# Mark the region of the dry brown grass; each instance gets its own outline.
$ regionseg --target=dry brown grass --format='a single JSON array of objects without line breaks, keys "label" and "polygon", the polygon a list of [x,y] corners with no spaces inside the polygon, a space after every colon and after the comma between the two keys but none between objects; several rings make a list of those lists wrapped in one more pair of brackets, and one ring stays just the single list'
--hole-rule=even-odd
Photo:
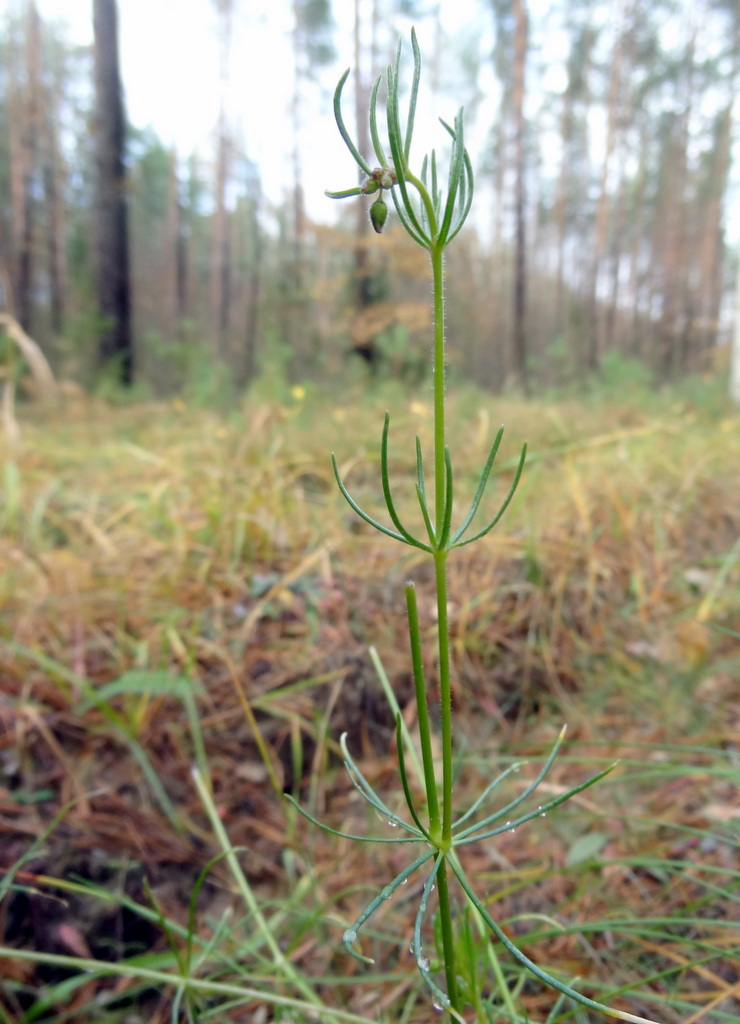
[{"label": "dry brown grass", "polygon": [[[120,731],[94,707],[81,712],[84,685],[98,687],[133,669],[163,669],[201,682],[198,708],[218,806],[233,843],[249,848],[249,876],[270,896],[282,895],[291,884],[282,851],[293,850],[293,872],[315,871],[315,901],[334,917],[351,917],[376,877],[387,880],[389,865],[292,821],[270,783],[270,774],[331,821],[349,823],[360,812],[336,766],[335,739],[346,728],[380,791],[396,791],[391,718],[366,652],[375,644],[413,727],[402,581],[416,578],[424,631],[434,632],[431,580],[417,557],[366,531],[336,495],[326,452],[334,447],[350,487],[366,502],[378,493],[377,406],[359,398],[345,406],[255,405],[227,418],[178,406],[114,410],[82,405],[75,415],[24,424],[22,449],[7,453],[0,547],[3,636],[0,754],[6,781],[0,792],[1,866],[9,866],[69,800],[76,800],[28,875],[78,873],[107,878],[100,864],[139,862],[128,889],[137,897],[146,872],[169,913],[182,914],[184,894],[213,848],[188,777],[193,748],[179,700],[171,696],[127,694],[110,703],[140,744],[174,804],[178,829],[151,793]],[[480,750],[541,754],[564,718],[572,724],[572,744],[550,783],[565,786],[590,759],[620,756],[661,767],[672,749],[688,769],[611,792],[618,805],[605,818],[598,802],[580,809],[600,816],[607,852],[618,858],[670,853],[695,860],[690,833],[660,836],[655,820],[698,830],[730,809],[740,789],[712,772],[709,748],[730,747],[740,733],[739,642],[707,624],[740,625],[740,418],[702,422],[681,409],[651,415],[632,408],[496,404],[465,396],[451,404],[452,437],[462,487],[470,486],[498,420],[508,424],[502,460],[511,472],[519,440],[528,439],[532,456],[516,503],[495,536],[451,559],[450,584],[458,736],[471,751],[460,799],[485,776]],[[690,877],[657,883],[647,868],[603,868],[599,886],[564,872],[571,836],[545,823],[527,837],[509,837],[471,862],[472,874],[493,887],[506,914],[551,911],[585,922],[639,904],[657,916],[698,899]],[[392,476],[411,509],[412,434],[428,428],[428,410],[418,401],[407,404],[391,425]],[[598,961],[577,936],[534,938],[528,952],[583,975],[598,975]],[[18,905],[1,923],[9,940],[64,949],[64,930]],[[306,931],[298,959],[321,974],[354,970],[330,946],[340,932]],[[736,978],[713,963],[689,985],[697,1000],[725,999]],[[740,872],[736,851],[720,845],[699,859]],[[409,892],[379,925],[402,933]],[[410,982],[395,976],[380,987],[390,1005]],[[76,928],[81,941],[94,947],[101,923],[93,920]],[[544,996],[534,993],[524,1001],[533,1019],[544,1019]],[[678,941],[674,950],[662,946],[662,963],[686,955]],[[351,1000],[360,1009],[365,996],[358,986]]]}]

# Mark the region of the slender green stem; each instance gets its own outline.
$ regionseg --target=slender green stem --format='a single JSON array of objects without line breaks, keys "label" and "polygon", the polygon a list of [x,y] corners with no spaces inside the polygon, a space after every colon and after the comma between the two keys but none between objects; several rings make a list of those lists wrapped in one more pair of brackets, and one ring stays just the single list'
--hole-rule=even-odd
[{"label": "slender green stem", "polygon": [[451,1008],[458,1011],[462,1010],[457,990],[456,957],[448,882],[446,858],[442,858],[437,874],[438,898],[447,992]]},{"label": "slender green stem", "polygon": [[[442,800],[443,806],[441,848],[449,851],[452,841],[452,762],[451,695],[448,610],[446,567],[449,539],[443,537],[448,501],[445,414],[445,348],[443,247],[433,243],[430,249],[433,277],[434,335],[433,361],[434,365],[434,454],[435,476],[435,528],[437,549],[434,553],[438,624],[438,662],[442,740]],[[456,956],[452,930],[452,920],[445,858],[438,872],[438,895],[448,997],[453,1010],[460,1010],[456,976]]]},{"label": "slender green stem", "polygon": [[405,588],[415,691],[424,776],[428,808],[430,834],[437,839],[441,834],[441,823],[431,740],[431,734],[423,666],[416,592],[413,583],[408,583]]},{"label": "slender green stem", "polygon": [[449,849],[452,842],[452,795],[453,767],[452,763],[451,692],[446,567],[447,552],[436,552],[434,556],[435,564],[438,620],[438,636],[440,704],[442,751],[442,802],[443,806],[442,825],[442,848]]},{"label": "slender green stem", "polygon": [[436,520],[435,524],[438,536],[445,516],[446,472],[445,459],[446,432],[445,427],[445,351],[444,308],[443,253],[442,248],[435,246],[430,249],[433,277],[434,345],[433,351],[434,425],[435,510]]}]

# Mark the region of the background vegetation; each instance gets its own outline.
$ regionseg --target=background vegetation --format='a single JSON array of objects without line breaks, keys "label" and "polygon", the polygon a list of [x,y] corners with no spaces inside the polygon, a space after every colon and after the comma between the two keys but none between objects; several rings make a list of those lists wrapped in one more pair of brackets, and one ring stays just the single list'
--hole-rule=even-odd
[{"label": "background vegetation", "polygon": [[[377,960],[372,973],[345,956],[340,937],[370,897],[401,869],[382,854],[324,836],[293,813],[283,792],[338,829],[381,834],[390,824],[369,816],[339,768],[339,733],[381,794],[398,792],[392,713],[372,658],[379,657],[410,731],[415,727],[407,640],[401,627],[403,581],[415,580],[424,638],[435,635],[433,581],[411,551],[400,558],[348,511],[334,487],[329,450],[361,504],[377,509],[377,422],[394,410],[390,476],[402,517],[414,518],[412,434],[430,442],[429,287],[423,255],[392,226],[369,243],[362,204],[332,226],[311,221],[304,208],[300,159],[283,204],[265,199],[258,157],[221,112],[211,157],[171,152],[155,135],[128,125],[109,164],[116,238],[101,231],[101,90],[95,88],[95,54],[69,46],[61,27],[41,22],[33,0],[11,7],[0,43],[0,258],[5,306],[64,382],[56,404],[19,403],[20,437],[3,436],[0,492],[0,1022],[308,1022],[312,1000],[343,1020],[425,1022],[431,1011],[407,949],[418,887],[400,888],[364,933],[363,948]],[[559,4],[545,20],[534,6],[496,1],[479,11],[496,29],[493,55],[440,42],[431,62],[437,89],[468,82],[474,124],[483,56],[496,75],[500,107],[477,180],[495,199],[491,221],[460,235],[449,255],[450,437],[461,495],[471,490],[499,421],[507,427],[494,488],[505,494],[524,439],[530,454],[521,487],[500,531],[450,559],[449,598],[460,805],[470,804],[494,766],[529,761],[509,782],[514,795],[534,776],[566,720],[569,738],[547,784],[553,797],[620,757],[622,767],[563,810],[474,849],[464,863],[509,935],[535,962],[583,983],[603,1001],[669,1024],[731,1024],[740,1014],[740,640],[740,419],[724,397],[730,262],[725,242],[739,22],[735,4]],[[595,1022],[595,1015],[558,1002],[469,923],[460,968],[489,979],[496,957],[520,1020]],[[439,25],[440,7],[376,2],[355,9],[361,97],[409,19]],[[292,5],[296,74],[291,123],[297,151],[304,85],[330,55],[331,6],[310,0]],[[100,289],[98,247],[122,245],[128,267],[128,319],[112,311]],[[549,92],[539,44],[555,28],[564,35],[562,88]],[[512,1020],[493,981],[484,994],[480,1020]],[[33,386],[7,336],[5,381]],[[217,4],[226,42],[232,4]],[[436,973],[435,935],[424,936]]]},{"label": "background vegetation", "polygon": [[[91,385],[103,369],[149,396],[188,390],[202,400],[220,389],[237,391],[267,370],[295,382],[346,378],[352,363],[415,383],[427,371],[428,277],[424,258],[407,247],[391,221],[381,244],[369,246],[366,210],[360,202],[335,224],[315,223],[306,212],[304,185],[310,142],[317,83],[323,87],[325,113],[336,76],[333,10],[329,0],[297,0],[282,13],[292,22],[293,96],[274,144],[292,151],[282,203],[265,197],[261,157],[233,111],[231,30],[240,5],[232,0],[217,3],[222,75],[211,152],[175,152],[150,130],[125,125],[120,76],[103,75],[116,51],[114,2],[96,0],[96,47],[71,47],[62,25],[42,22],[32,0],[15,0],[3,18],[0,88],[0,257],[6,305],[42,348],[59,375]],[[444,5],[376,0],[354,7],[354,49],[344,46],[361,140],[369,88],[412,18],[427,39],[434,102],[450,93],[465,104],[469,137],[478,139],[476,220],[450,258],[448,308],[452,324],[451,373],[497,390],[511,383],[525,389],[582,387],[585,377],[601,372],[654,383],[727,368],[733,267],[726,241],[740,30],[740,16],[733,0],[666,0],[647,6],[627,0],[564,0],[545,9],[521,0],[480,0],[475,21],[450,40],[444,33]],[[325,187],[334,187],[346,166],[326,170]]]}]

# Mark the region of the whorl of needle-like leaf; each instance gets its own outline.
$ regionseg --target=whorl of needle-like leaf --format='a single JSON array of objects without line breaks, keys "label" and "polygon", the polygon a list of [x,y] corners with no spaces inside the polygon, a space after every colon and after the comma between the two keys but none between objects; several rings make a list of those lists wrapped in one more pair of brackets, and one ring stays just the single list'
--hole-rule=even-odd
[{"label": "whorl of needle-like leaf", "polygon": [[[464,144],[463,110],[458,110],[453,126],[440,122],[452,138],[452,144],[446,194],[439,188],[436,153],[424,158],[420,177],[415,175],[409,167],[421,71],[421,56],[415,32],[411,32],[414,67],[405,131],[401,123],[399,104],[399,90],[401,45],[400,40],[394,63],[387,68],[386,130],[389,155],[381,139],[378,123],[378,95],[383,76],[378,77],[372,88],[369,107],[369,127],[374,153],[382,168],[390,170],[396,181],[390,190],[396,211],[407,233],[420,245],[428,250],[444,248],[462,228],[470,209],[474,186],[472,165]],[[335,119],[341,136],[356,164],[369,178],[373,177],[373,170],[349,134],[342,115],[342,93],[350,72],[348,68],[341,77],[335,90],[333,103]],[[325,192],[331,198],[347,198],[360,195],[366,190],[361,185],[346,190]],[[418,198],[412,197],[411,188],[415,189]],[[431,179],[426,173],[431,166]]]},{"label": "whorl of needle-like leaf", "polygon": [[479,508],[504,431],[503,426],[499,429],[486,462],[469,510],[460,526],[452,533],[453,489],[453,473],[449,449],[445,449],[445,498],[443,519],[438,525],[433,524],[428,504],[420,437],[416,437],[416,493],[428,538],[428,543],[413,535],[401,521],[391,492],[388,445],[390,417],[386,412],[381,441],[381,483],[386,508],[395,529],[386,526],[365,511],[349,492],[339,471],[336,456],[332,453],[332,465],[339,489],[351,508],[367,523],[380,532],[398,541],[430,553],[449,550],[466,545],[486,535],[497,525],[510,503],[520,481],[526,457],[527,445],[523,446],[509,490],[495,515],[486,525],[470,536],[465,536]]}]

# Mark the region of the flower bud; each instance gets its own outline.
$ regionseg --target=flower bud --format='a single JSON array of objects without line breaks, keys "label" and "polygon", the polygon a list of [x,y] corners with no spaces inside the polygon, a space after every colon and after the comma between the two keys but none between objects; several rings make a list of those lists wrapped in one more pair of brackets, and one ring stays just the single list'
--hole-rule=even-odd
[{"label": "flower bud", "polygon": [[370,217],[372,225],[376,233],[380,234],[387,218],[388,213],[388,209],[387,205],[383,199],[381,193],[370,207]]}]

